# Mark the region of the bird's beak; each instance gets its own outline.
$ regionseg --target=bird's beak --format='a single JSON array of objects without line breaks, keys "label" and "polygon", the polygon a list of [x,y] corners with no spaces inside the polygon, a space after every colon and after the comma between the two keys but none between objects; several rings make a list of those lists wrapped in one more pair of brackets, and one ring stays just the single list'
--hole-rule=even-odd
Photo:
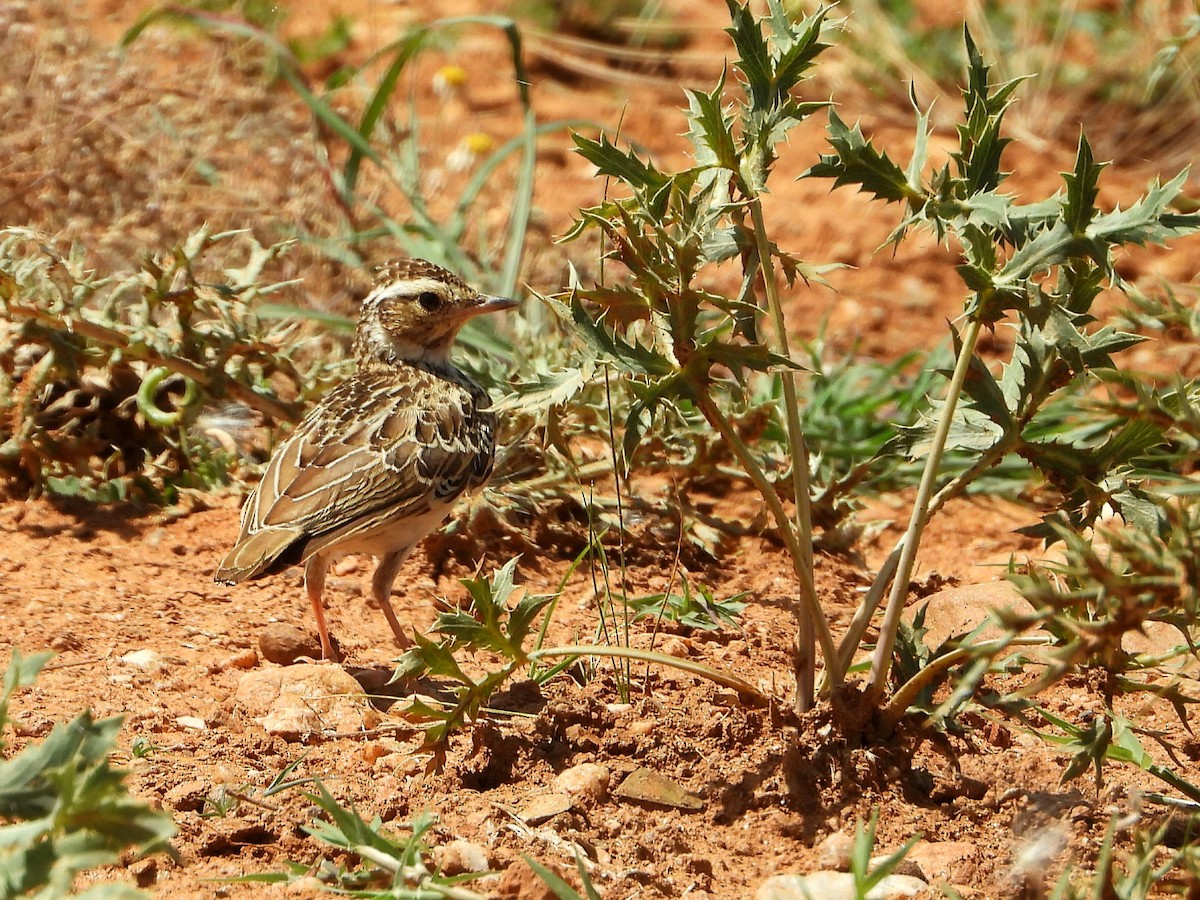
[{"label": "bird's beak", "polygon": [[487,313],[502,311],[518,307],[518,301],[505,297],[482,295],[477,304],[464,310],[466,318],[470,318]]}]

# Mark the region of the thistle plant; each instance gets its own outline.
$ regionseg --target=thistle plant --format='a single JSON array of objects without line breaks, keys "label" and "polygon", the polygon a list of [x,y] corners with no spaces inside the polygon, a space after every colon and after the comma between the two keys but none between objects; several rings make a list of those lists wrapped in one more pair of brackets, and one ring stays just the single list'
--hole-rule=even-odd
[{"label": "thistle plant", "polygon": [[[690,91],[686,117],[696,165],[679,172],[667,173],[607,140],[576,139],[580,153],[622,186],[624,196],[583,211],[569,238],[595,228],[603,233],[622,280],[577,287],[558,306],[603,363],[624,376],[635,396],[624,424],[623,460],[659,415],[701,415],[718,433],[762,496],[798,574],[796,707],[805,710],[815,698],[811,666],[817,644],[826,663],[822,691],[834,693],[886,593],[887,600],[867,686],[868,701],[882,708],[882,730],[892,728],[922,684],[970,654],[954,652],[932,661],[889,697],[895,640],[923,530],[931,515],[999,464],[1017,458],[1046,478],[1062,500],[1037,533],[1050,537],[1059,522],[1078,532],[1109,509],[1132,521],[1158,516],[1144,485],[1147,454],[1164,440],[1162,422],[1095,416],[1065,425],[1064,409],[1102,376],[1117,372],[1113,356],[1142,338],[1096,322],[1091,307],[1105,286],[1121,287],[1112,256],[1119,246],[1163,241],[1200,229],[1200,217],[1171,211],[1187,174],[1154,186],[1129,208],[1103,212],[1095,206],[1101,169],[1083,136],[1063,190],[1040,202],[1022,203],[1002,191],[1005,116],[1021,80],[995,84],[968,33],[964,121],[957,128],[959,147],[939,166],[929,156],[930,115],[918,108],[914,155],[903,168],[831,110],[828,138],[833,149],[804,175],[855,186],[906,211],[891,240],[900,243],[914,228],[928,229],[961,253],[960,273],[968,293],[961,322],[952,328],[953,361],[947,386],[927,417],[909,430],[906,445],[923,472],[908,529],[886,563],[837,648],[812,583],[809,467],[777,281],[819,280],[821,273],[770,241],[759,202],[775,160],[775,148],[790,127],[826,104],[801,102],[794,95],[829,29],[822,12],[792,23],[778,3],[770,3],[764,31],[745,8],[729,3],[745,96],[727,103],[724,75],[712,92]],[[762,396],[762,380],[778,382],[779,414],[792,464],[782,473],[737,426],[751,396]],[[976,353],[981,332],[1007,322],[1017,333],[1014,356],[995,375]],[[718,296],[696,284],[705,267],[736,259],[742,267],[742,288],[736,297]],[[771,321],[772,340],[760,336],[764,318]]]},{"label": "thistle plant", "polygon": [[[628,280],[577,288],[557,305],[604,364],[627,378],[635,397],[624,422],[624,461],[657,417],[700,415],[716,430],[759,491],[790,554],[801,591],[794,610],[798,634],[795,657],[798,708],[807,709],[813,697],[815,647],[818,643],[837,680],[844,669],[816,595],[813,577],[809,468],[793,373],[798,365],[792,360],[777,280],[820,279],[821,271],[775,245],[768,236],[761,203],[779,146],[790,129],[826,104],[797,100],[793,94],[822,50],[829,27],[824,11],[792,23],[779,2],[770,2],[769,38],[747,9],[731,2],[731,35],[740,55],[735,65],[744,79],[745,97],[728,105],[725,74],[711,92],[689,91],[687,119],[695,165],[677,173],[662,172],[633,151],[620,149],[605,137],[595,140],[576,136],[577,150],[606,176],[619,182],[628,196],[583,210],[568,240],[593,229],[601,231]],[[783,478],[768,468],[759,452],[741,437],[736,410],[747,407],[750,376],[757,374],[779,379],[780,418],[786,432],[790,464]],[[697,283],[705,268],[736,259],[742,268],[742,287],[737,297],[718,296]],[[768,317],[772,339],[759,336]],[[785,506],[788,496],[796,501],[790,514]]]},{"label": "thistle plant", "polygon": [[[0,757],[0,898],[81,896],[99,900],[134,900],[145,895],[126,884],[102,884],[78,893],[73,888],[78,873],[117,862],[121,854],[133,846],[142,854],[164,851],[176,830],[171,818],[131,796],[124,782],[127,773],[109,766],[108,756],[114,746],[121,718],[97,721],[85,711],[69,722],[59,722],[42,742],[29,744],[9,758]],[[27,657],[15,650],[0,684],[0,751],[5,751],[4,732],[9,723],[9,703],[18,689],[32,685],[52,654],[42,653]]]},{"label": "thistle plant", "polygon": [[[1144,420],[1095,422],[1068,435],[1046,425],[1046,410],[1072,386],[1091,383],[1116,366],[1112,356],[1142,339],[1106,325],[1097,327],[1090,308],[1105,286],[1122,286],[1113,264],[1114,251],[1122,245],[1160,243],[1200,229],[1200,217],[1171,211],[1188,174],[1154,185],[1129,208],[1103,212],[1095,206],[1102,164],[1096,162],[1086,137],[1080,135],[1073,171],[1064,174],[1064,190],[1040,202],[1020,203],[1003,191],[1003,121],[1021,79],[994,84],[969,32],[965,33],[968,68],[964,123],[958,126],[959,148],[928,176],[929,115],[918,110],[914,155],[904,169],[831,111],[828,137],[834,151],[805,174],[856,187],[883,201],[903,204],[905,215],[891,238],[900,242],[912,228],[925,228],[951,243],[963,259],[957,270],[968,291],[960,326],[953,327],[956,361],[935,419],[913,433],[912,453],[924,459],[924,472],[906,532],[880,576],[871,600],[881,597],[883,583],[892,581],[868,685],[869,697],[880,703],[887,689],[895,638],[923,530],[931,515],[1004,457],[1019,455],[1044,475],[1062,498],[1040,533],[1050,538],[1054,521],[1076,530],[1091,526],[1106,508],[1131,521],[1144,521],[1157,510],[1142,486],[1145,475],[1137,465],[1163,438],[1163,428]],[[976,348],[981,332],[1010,319],[1016,334],[1016,348],[998,377],[977,357]],[[971,467],[947,479],[940,464],[947,449],[970,451],[976,459]],[[862,607],[842,645],[845,660],[856,648],[875,605]],[[885,724],[894,722],[903,711],[893,707],[885,712]]]}]

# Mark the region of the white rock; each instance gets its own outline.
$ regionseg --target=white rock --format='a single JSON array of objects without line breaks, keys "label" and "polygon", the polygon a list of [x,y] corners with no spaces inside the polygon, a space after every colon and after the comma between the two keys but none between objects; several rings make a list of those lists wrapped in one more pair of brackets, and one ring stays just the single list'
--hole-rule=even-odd
[{"label": "white rock", "polygon": [[[786,874],[772,876],[761,884],[755,894],[755,900],[853,900],[856,896],[853,874],[841,872],[819,871],[808,875]],[[924,881],[910,876],[888,875],[864,896],[869,900],[897,900],[901,898],[914,897],[927,890],[928,886]]]},{"label": "white rock", "polygon": [[434,861],[444,874],[452,876],[467,873],[480,873],[488,871],[490,866],[487,850],[482,846],[463,839],[456,839],[433,849],[432,856]]},{"label": "white rock", "polygon": [[122,664],[151,672],[161,671],[164,667],[161,656],[153,650],[143,649],[130,652],[118,658]]},{"label": "white rock", "polygon": [[208,729],[206,723],[203,718],[192,716],[180,716],[175,719],[176,724],[183,728],[193,730],[198,730],[203,731]]},{"label": "white rock", "polygon": [[596,801],[602,800],[608,793],[611,776],[610,770],[604,765],[592,763],[582,763],[560,772],[554,779],[554,790],[574,796],[581,796]]},{"label": "white rock", "polygon": [[822,869],[841,872],[848,871],[854,839],[852,835],[844,831],[838,831],[829,835],[820,842],[817,847],[817,863]]},{"label": "white rock", "polygon": [[293,740],[303,739],[307,735],[325,732],[349,733],[375,727],[380,721],[380,715],[370,704],[358,682],[338,666],[324,664],[253,670],[242,676],[235,697],[236,702],[250,715],[258,720],[268,732]]}]

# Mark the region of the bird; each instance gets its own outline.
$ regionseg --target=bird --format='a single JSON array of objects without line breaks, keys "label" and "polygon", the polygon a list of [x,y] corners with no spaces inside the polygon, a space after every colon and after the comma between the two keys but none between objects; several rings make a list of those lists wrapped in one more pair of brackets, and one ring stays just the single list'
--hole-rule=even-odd
[{"label": "bird", "polygon": [[489,479],[494,465],[497,419],[486,391],[450,362],[450,350],[461,327],[473,317],[516,307],[514,299],[480,293],[448,270],[422,259],[404,258],[380,266],[372,289],[362,302],[353,342],[354,372],[321,400],[271,456],[262,478],[242,507],[239,537],[214,574],[215,581],[233,584],[276,574],[294,565],[303,565],[305,589],[315,615],[323,658],[336,660],[325,617],[323,594],[327,571],[334,560],[349,553],[378,556],[371,590],[402,649],[413,644],[391,606],[390,595],[397,574],[416,545],[443,522],[459,496],[479,488]]}]

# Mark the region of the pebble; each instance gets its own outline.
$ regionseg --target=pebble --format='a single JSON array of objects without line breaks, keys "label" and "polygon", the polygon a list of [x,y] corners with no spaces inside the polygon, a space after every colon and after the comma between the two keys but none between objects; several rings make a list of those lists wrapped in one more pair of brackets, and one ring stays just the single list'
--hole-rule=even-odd
[{"label": "pebble", "polygon": [[840,872],[845,872],[849,870],[854,839],[852,835],[844,831],[838,831],[829,835],[820,842],[817,847],[817,863],[822,869]]},{"label": "pebble", "polygon": [[333,574],[337,576],[346,576],[358,572],[360,568],[360,562],[357,556],[353,555],[349,555],[335,563],[332,568]]},{"label": "pebble", "polygon": [[291,665],[301,658],[321,659],[320,645],[316,636],[289,624],[275,623],[263,628],[259,636],[259,651],[264,659],[280,665]]},{"label": "pebble", "polygon": [[928,880],[971,884],[976,879],[979,849],[975,844],[963,841],[932,842],[921,840],[909,852],[905,858],[919,865]]},{"label": "pebble", "polygon": [[488,871],[490,867],[488,853],[484,847],[463,839],[456,839],[432,850],[433,860],[445,875],[452,876],[469,873],[480,873]]},{"label": "pebble", "polygon": [[560,772],[554,779],[555,790],[569,795],[583,797],[593,801],[601,801],[607,795],[611,778],[611,771],[602,764],[582,763]]},{"label": "pebble", "polygon": [[236,702],[251,716],[256,718],[267,732],[291,741],[304,740],[310,735],[323,732],[351,733],[378,726],[381,716],[370,704],[357,681],[338,666],[320,664],[251,670],[242,677],[235,695]]},{"label": "pebble", "polygon": [[533,797],[518,813],[519,818],[529,824],[534,825],[542,824],[555,816],[568,810],[572,807],[573,801],[570,795],[558,792],[547,792]]},{"label": "pebble", "polygon": [[246,670],[251,669],[259,664],[259,657],[257,652],[253,649],[246,649],[228,658],[228,667]]},{"label": "pebble", "polygon": [[[818,871],[808,875],[788,874],[774,875],[764,881],[755,892],[755,900],[835,900],[853,900],[857,897],[853,875],[845,872]],[[892,874],[885,877],[864,895],[867,900],[898,900],[902,898],[915,897],[928,890],[928,885],[920,879],[909,876]]]},{"label": "pebble", "polygon": [[159,654],[149,649],[142,649],[127,653],[119,658],[120,662],[125,665],[138,668],[148,672],[161,672],[165,667]]},{"label": "pebble", "polygon": [[676,782],[649,768],[639,767],[629,774],[614,791],[615,796],[624,799],[681,809],[698,810],[704,808],[704,801],[700,796],[684,788]]},{"label": "pebble", "polygon": [[176,724],[185,729],[203,731],[207,730],[207,725],[204,719],[193,716],[180,716],[175,719]]},{"label": "pebble", "polygon": [[660,649],[663,654],[678,658],[686,658],[690,656],[691,651],[688,643],[683,639],[676,637],[672,637],[663,641]]}]

